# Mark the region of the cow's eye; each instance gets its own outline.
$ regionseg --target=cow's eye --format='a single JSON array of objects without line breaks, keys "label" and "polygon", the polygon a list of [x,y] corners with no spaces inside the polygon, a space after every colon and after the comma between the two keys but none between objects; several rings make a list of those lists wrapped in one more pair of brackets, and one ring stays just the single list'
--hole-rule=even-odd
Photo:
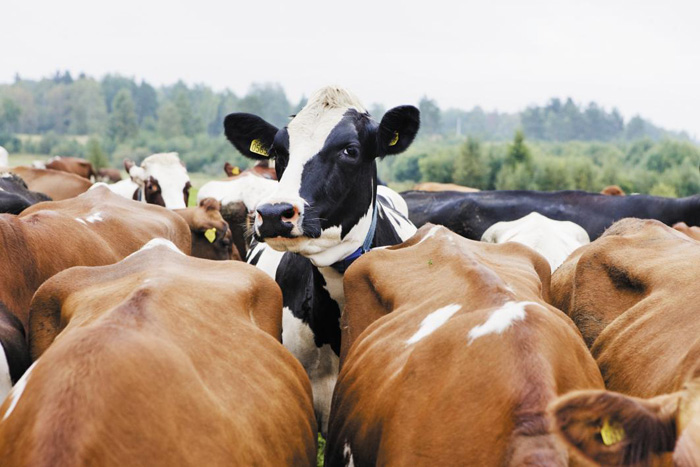
[{"label": "cow's eye", "polygon": [[358,157],[359,155],[359,150],[357,147],[353,146],[348,146],[342,151],[342,155],[347,158],[354,159]]}]

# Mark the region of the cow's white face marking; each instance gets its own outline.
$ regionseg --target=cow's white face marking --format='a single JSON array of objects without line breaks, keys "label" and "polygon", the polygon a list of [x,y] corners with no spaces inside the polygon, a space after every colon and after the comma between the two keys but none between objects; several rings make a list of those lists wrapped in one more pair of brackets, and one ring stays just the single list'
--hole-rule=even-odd
[{"label": "cow's white face marking", "polygon": [[160,191],[166,208],[173,209],[183,209],[187,207],[184,198],[184,190],[189,178],[185,167],[181,163],[177,153],[163,153],[151,155],[142,162],[141,167],[133,166],[129,172],[130,176],[139,186],[143,187],[148,179],[152,177],[157,181],[160,187]]},{"label": "cow's white face marking", "polygon": [[202,186],[197,195],[197,201],[210,197],[217,199],[223,205],[235,202],[243,202],[249,212],[255,212],[255,209],[262,199],[269,197],[277,188],[279,182],[250,174],[243,174],[234,180],[226,181],[211,181]]},{"label": "cow's white face marking", "polygon": [[29,368],[20,379],[17,383],[8,394],[8,399],[10,403],[2,419],[2,421],[6,420],[12,413],[16,407],[25,389],[30,375],[33,369],[39,360],[37,359]]},{"label": "cow's white face marking", "polygon": [[459,304],[450,304],[431,313],[423,319],[417,332],[406,341],[406,345],[414,344],[432,333],[445,323],[458,311],[463,307]]},{"label": "cow's white face marking", "polygon": [[343,452],[344,459],[346,467],[354,467],[354,461],[351,449],[349,442],[346,441],[344,445]]},{"label": "cow's white face marking", "polygon": [[468,335],[470,345],[477,338],[492,334],[501,334],[517,321],[521,321],[525,319],[526,314],[525,307],[529,305],[539,305],[534,302],[512,302],[507,302],[500,308],[492,312],[486,322],[471,329]]}]

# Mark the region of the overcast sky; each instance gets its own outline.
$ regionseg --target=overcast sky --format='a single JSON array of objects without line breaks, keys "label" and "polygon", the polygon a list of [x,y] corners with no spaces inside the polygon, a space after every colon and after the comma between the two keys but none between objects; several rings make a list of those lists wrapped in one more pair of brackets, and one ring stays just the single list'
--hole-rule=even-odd
[{"label": "overcast sky", "polygon": [[244,94],[252,82],[280,82],[293,102],[324,84],[341,84],[356,92],[367,106],[378,101],[389,107],[418,101],[424,94],[437,100],[440,106],[469,109],[477,104],[488,110],[518,111],[532,104],[544,104],[551,96],[572,97],[578,104],[594,100],[608,109],[616,106],[627,120],[637,113],[668,129],[685,130],[700,139],[700,1],[554,0],[451,1],[435,0],[391,2],[357,0],[344,2],[287,0],[249,1],[195,1],[127,0],[107,2],[96,0],[2,0],[2,39],[0,43],[0,82],[11,82],[16,72],[27,79],[48,76],[58,69],[100,77],[110,71],[145,79],[153,84],[171,84],[182,78],[187,83],[203,83]]}]

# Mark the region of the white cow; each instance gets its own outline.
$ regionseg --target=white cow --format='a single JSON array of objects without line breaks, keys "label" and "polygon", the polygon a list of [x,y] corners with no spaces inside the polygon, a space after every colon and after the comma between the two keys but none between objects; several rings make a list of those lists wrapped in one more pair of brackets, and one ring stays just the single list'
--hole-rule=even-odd
[{"label": "white cow", "polygon": [[559,221],[548,218],[536,212],[533,212],[517,220],[498,222],[487,229],[482,236],[481,241],[493,243],[502,243],[511,241],[520,243],[532,248],[546,258],[550,265],[553,273],[572,252],[581,246],[591,242],[586,231],[579,225],[569,221]]},{"label": "white cow", "polygon": [[0,167],[8,167],[9,161],[9,154],[7,150],[4,147],[0,146]]}]

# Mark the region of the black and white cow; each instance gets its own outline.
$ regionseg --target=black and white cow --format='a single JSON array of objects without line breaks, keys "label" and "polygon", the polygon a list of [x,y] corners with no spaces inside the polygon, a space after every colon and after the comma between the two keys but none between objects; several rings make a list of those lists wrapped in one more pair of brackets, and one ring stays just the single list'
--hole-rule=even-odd
[{"label": "black and white cow", "polygon": [[42,193],[32,191],[28,189],[27,185],[21,177],[13,173],[4,172],[0,174],[0,213],[18,214],[28,207],[39,202],[52,200],[51,198]]},{"label": "black and white cow", "polygon": [[283,343],[302,362],[312,381],[315,408],[320,427],[325,434],[333,390],[337,376],[340,341],[339,317],[344,305],[343,274],[352,261],[371,248],[401,243],[417,231],[407,218],[406,205],[397,193],[381,186],[378,194],[376,158],[402,153],[412,142],[419,128],[419,110],[411,106],[401,106],[389,110],[378,124],[352,93],[338,87],[325,87],[315,93],[304,108],[283,128],[279,129],[254,115],[239,113],[228,115],[224,123],[226,136],[243,155],[256,159],[274,158],[279,182],[274,192],[257,205],[254,232],[255,239],[264,242],[253,246],[247,259],[274,277],[282,289],[284,298]]}]

